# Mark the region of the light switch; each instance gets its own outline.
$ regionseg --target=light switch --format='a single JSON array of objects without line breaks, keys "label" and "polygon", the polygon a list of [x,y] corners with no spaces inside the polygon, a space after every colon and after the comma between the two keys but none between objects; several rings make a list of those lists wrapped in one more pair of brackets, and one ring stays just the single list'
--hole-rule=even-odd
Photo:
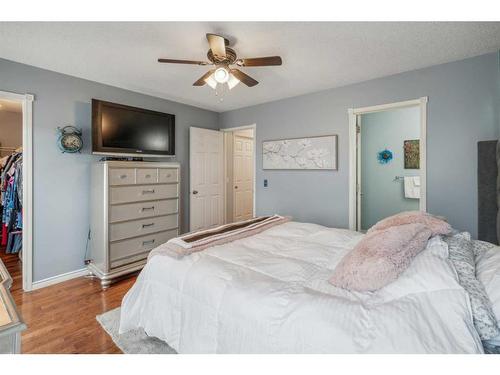
[{"label": "light switch", "polygon": [[264,179],[264,187],[268,187],[268,180],[266,179]]}]

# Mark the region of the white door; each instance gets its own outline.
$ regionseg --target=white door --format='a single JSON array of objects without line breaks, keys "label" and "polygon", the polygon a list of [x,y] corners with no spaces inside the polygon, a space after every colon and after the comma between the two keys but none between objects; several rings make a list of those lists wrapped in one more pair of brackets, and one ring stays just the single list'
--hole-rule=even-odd
[{"label": "white door", "polygon": [[234,221],[239,221],[249,219],[253,217],[253,190],[254,186],[253,165],[254,142],[251,138],[240,136],[235,133],[233,139],[233,158],[234,162],[233,171],[233,217]]},{"label": "white door", "polygon": [[224,207],[223,166],[223,135],[220,131],[191,127],[190,130],[190,231],[204,229],[224,224],[224,217],[223,213]]}]

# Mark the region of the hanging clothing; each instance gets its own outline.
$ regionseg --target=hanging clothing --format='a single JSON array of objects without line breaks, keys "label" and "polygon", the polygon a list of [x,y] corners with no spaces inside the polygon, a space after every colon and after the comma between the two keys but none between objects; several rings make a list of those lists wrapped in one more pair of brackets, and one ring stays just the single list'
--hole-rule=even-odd
[{"label": "hanging clothing", "polygon": [[9,156],[2,168],[0,165],[0,193],[1,233],[2,237],[0,242],[2,246],[7,246],[7,252],[17,253],[21,250],[22,244],[22,159],[22,152],[16,152]]}]

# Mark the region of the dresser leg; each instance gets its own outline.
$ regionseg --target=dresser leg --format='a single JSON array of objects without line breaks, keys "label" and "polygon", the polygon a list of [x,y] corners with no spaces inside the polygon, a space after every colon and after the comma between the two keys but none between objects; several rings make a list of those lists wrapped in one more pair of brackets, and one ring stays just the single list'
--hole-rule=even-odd
[{"label": "dresser leg", "polygon": [[21,332],[19,332],[15,334],[14,339],[14,354],[21,354]]},{"label": "dresser leg", "polygon": [[101,286],[103,290],[105,290],[109,288],[111,284],[111,280],[107,279],[109,280],[101,280]]}]

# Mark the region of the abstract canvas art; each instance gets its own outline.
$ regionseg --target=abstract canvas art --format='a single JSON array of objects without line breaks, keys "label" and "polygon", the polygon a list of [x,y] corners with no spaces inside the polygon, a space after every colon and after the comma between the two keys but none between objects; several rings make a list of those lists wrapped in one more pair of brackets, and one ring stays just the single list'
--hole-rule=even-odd
[{"label": "abstract canvas art", "polygon": [[292,169],[319,170],[337,170],[337,135],[324,136],[268,141],[263,141],[263,169],[277,169],[288,170]]},{"label": "abstract canvas art", "polygon": [[404,140],[404,169],[420,169],[420,156],[419,149],[420,151],[419,139],[415,140]]}]

